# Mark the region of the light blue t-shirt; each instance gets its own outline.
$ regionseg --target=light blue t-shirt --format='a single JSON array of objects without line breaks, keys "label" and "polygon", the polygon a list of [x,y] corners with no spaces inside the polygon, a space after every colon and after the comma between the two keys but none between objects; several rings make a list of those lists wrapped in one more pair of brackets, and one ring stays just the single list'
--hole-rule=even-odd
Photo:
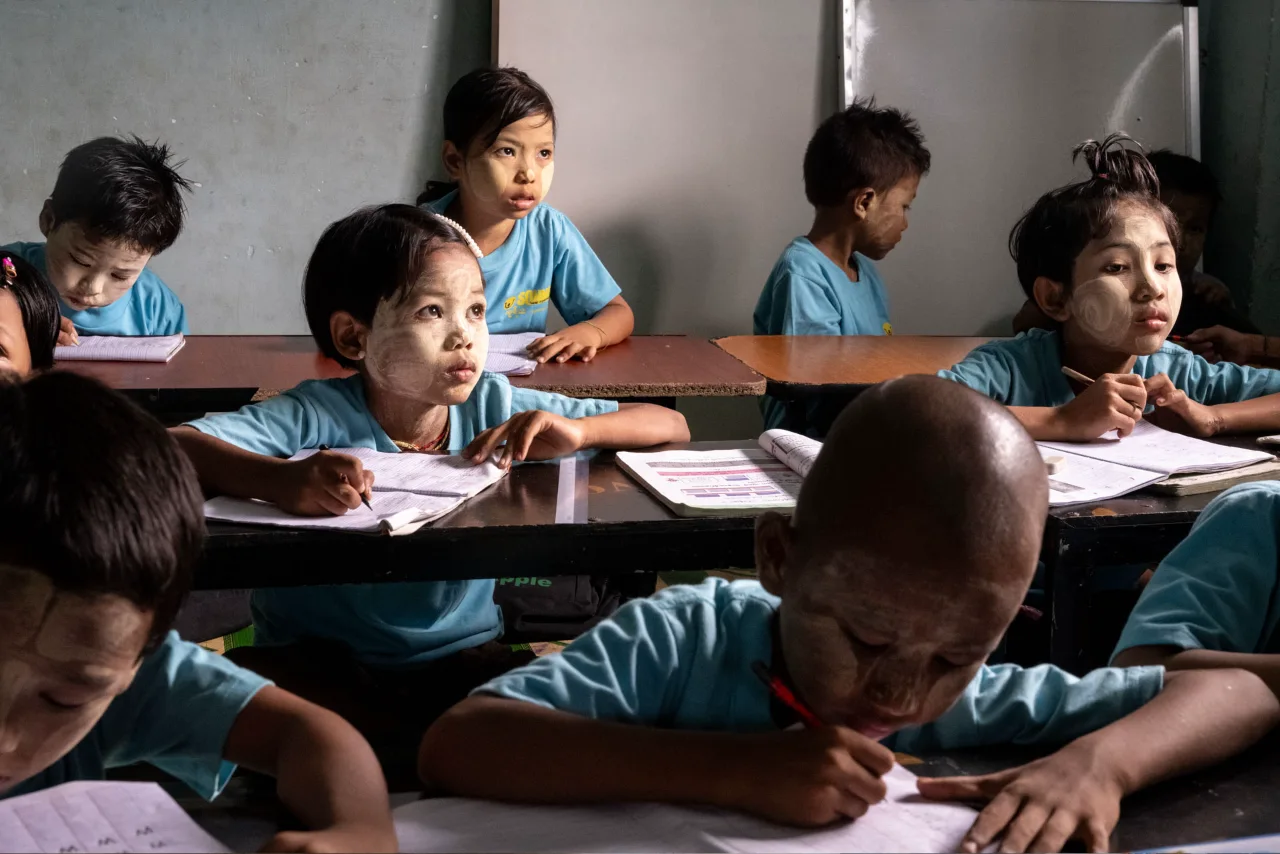
[{"label": "light blue t-shirt", "polygon": [[[1059,332],[1033,329],[1012,339],[989,342],[975,349],[963,361],[937,375],[959,382],[1008,406],[1055,407],[1069,403],[1076,396],[1063,372]],[[1280,392],[1280,371],[1243,366],[1229,362],[1212,363],[1181,347],[1166,341],[1156,353],[1136,358],[1132,372],[1145,379],[1163,373],[1190,398],[1204,405],[1214,405],[1242,401]]]},{"label": "light blue t-shirt", "polygon": [[[592,318],[622,291],[578,230],[563,213],[543,203],[518,220],[504,243],[480,260],[488,305],[487,324],[491,333],[545,332],[549,306],[552,302],[568,324],[576,324]],[[422,205],[426,209],[443,214],[456,197],[456,190],[442,198]]]},{"label": "light blue t-shirt", "polygon": [[[72,309],[59,297],[60,313],[73,323],[78,333],[85,335],[124,336],[164,336],[178,333],[189,334],[185,310],[179,298],[149,269],[144,268],[131,288],[121,297],[109,305],[77,311]],[[0,248],[20,256],[47,275],[45,242],[11,244]]]},{"label": "light blue t-shirt", "polygon": [[1226,491],[1212,501],[1199,516],[1189,536],[1166,557],[1152,577],[1131,614],[1113,655],[1138,646],[1161,646],[1243,653],[1280,654],[1280,579],[1277,568],[1280,527],[1280,481],[1244,484]]},{"label": "light blue t-shirt", "polygon": [[[779,601],[756,582],[712,578],[697,586],[675,585],[647,599],[633,601],[580,637],[559,654],[544,657],[486,683],[474,692],[520,700],[593,718],[676,729],[743,732],[775,731],[769,692],[751,669],[754,661],[771,662],[774,655],[771,626]],[[1099,669],[1080,679],[1049,665],[1026,669],[1013,665],[984,666],[954,705],[935,722],[895,733],[883,742],[894,750],[909,751],[942,750],[1001,743],[1062,743],[1111,723],[1145,704],[1163,688],[1163,667]]]},{"label": "light blue t-shirt", "polygon": [[144,659],[130,687],[111,702],[102,717],[69,752],[44,771],[18,784],[0,797],[22,795],[68,782],[104,779],[106,769],[146,762],[178,778],[207,800],[217,796],[235,771],[235,765],[223,759],[225,743],[236,718],[260,689],[272,683],[195,644],[180,640],[175,632],[170,632],[157,648]]},{"label": "light blue t-shirt", "polygon": [[[485,643],[502,633],[501,614],[493,599],[493,579],[260,589],[251,594],[256,645],[285,645],[309,637],[330,639],[348,645],[359,660],[379,666],[396,667],[421,663]],[[362,447],[392,454],[399,451],[368,409],[360,375],[340,379],[307,381],[278,396],[231,413],[209,416],[188,425],[251,452],[281,458],[325,444],[335,448]],[[573,399],[554,394],[512,387],[504,376],[484,372],[466,402],[449,408],[451,452],[464,449],[481,432],[506,422],[514,413],[537,409],[576,419],[617,411],[618,405],[613,401]]]},{"label": "light blue t-shirt", "polygon": [[[854,254],[860,280],[854,283],[844,271],[827,257],[804,236],[792,241],[783,252],[771,272],[757,303],[753,317],[753,335],[892,335],[888,302],[882,280],[873,262],[859,252]],[[782,401],[767,395],[761,401],[766,430],[783,426],[786,409]]]}]

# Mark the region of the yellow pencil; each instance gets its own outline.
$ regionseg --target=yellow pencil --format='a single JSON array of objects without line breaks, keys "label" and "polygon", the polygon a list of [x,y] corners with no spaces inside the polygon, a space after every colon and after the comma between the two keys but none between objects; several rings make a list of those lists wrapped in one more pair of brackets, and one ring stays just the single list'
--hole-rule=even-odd
[{"label": "yellow pencil", "polygon": [[1093,384],[1094,380],[1067,366],[1063,366],[1061,369],[1062,373],[1068,377],[1077,381],[1087,386]]}]

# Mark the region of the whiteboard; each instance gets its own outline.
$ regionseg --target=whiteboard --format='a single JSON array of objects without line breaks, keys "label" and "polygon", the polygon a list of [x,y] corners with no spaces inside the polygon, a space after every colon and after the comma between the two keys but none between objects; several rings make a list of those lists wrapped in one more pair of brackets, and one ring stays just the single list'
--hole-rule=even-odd
[{"label": "whiteboard", "polygon": [[926,334],[1010,334],[1009,319],[1024,300],[1007,247],[1008,232],[1023,212],[1045,191],[1087,174],[1082,165],[1072,166],[1069,153],[1073,143],[1121,129],[1149,147],[1189,151],[1184,95],[1183,10],[1177,3],[1053,0],[845,0],[846,19],[845,82],[855,93],[910,111],[920,123],[933,157],[932,170],[922,183],[903,242],[880,266],[888,287],[896,332]]}]

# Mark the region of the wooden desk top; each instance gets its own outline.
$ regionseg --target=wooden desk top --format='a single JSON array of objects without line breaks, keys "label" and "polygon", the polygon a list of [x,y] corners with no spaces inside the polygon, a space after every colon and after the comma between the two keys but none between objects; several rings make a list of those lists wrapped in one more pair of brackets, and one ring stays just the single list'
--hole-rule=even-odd
[{"label": "wooden desk top", "polygon": [[[607,397],[754,396],[764,393],[765,380],[706,340],[681,336],[640,336],[603,351],[592,363],[572,362],[540,366],[532,376],[513,378],[514,385],[578,397]],[[203,392],[269,389],[286,390],[307,379],[323,379],[347,376],[352,373],[320,354],[310,336],[188,336],[186,346],[168,363],[90,362],[60,362],[57,367],[96,378],[117,389],[132,392]]]},{"label": "wooden desk top", "polygon": [[714,343],[768,380],[771,394],[776,390],[786,393],[825,393],[870,385],[908,374],[933,373],[950,367],[964,358],[971,350],[992,339],[972,337],[896,336],[736,336],[717,339]]}]

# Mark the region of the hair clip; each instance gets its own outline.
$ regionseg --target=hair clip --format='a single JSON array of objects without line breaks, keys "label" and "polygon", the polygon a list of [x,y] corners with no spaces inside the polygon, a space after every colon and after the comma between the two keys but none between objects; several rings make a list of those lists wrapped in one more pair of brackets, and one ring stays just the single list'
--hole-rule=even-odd
[{"label": "hair clip", "polygon": [[1110,179],[1109,173],[1098,173],[1096,177],[1100,179]]},{"label": "hair clip", "polygon": [[477,259],[483,259],[483,254],[476,243],[466,230],[461,225],[455,221],[431,210],[431,215],[445,224],[450,226],[458,231],[463,238],[465,242]]},{"label": "hair clip", "polygon": [[11,284],[17,279],[17,271],[11,257],[7,256],[3,258],[2,263],[4,274],[4,283],[7,285]]}]

